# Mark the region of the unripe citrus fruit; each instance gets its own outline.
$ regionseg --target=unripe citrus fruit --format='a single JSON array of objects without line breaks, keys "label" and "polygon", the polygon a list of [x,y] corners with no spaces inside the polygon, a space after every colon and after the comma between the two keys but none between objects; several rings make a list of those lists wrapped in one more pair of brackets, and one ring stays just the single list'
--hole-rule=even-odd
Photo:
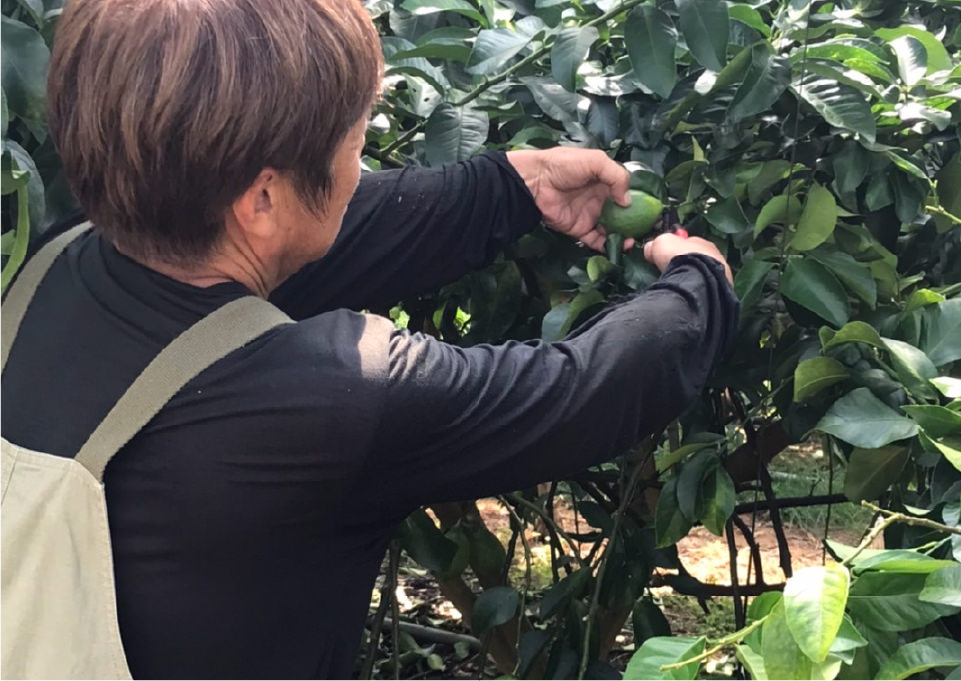
[{"label": "unripe citrus fruit", "polygon": [[627,237],[640,238],[647,234],[652,228],[660,216],[664,206],[660,200],[640,190],[630,190],[631,204],[627,207],[621,207],[609,198],[603,205],[599,221],[608,233],[617,234]]}]

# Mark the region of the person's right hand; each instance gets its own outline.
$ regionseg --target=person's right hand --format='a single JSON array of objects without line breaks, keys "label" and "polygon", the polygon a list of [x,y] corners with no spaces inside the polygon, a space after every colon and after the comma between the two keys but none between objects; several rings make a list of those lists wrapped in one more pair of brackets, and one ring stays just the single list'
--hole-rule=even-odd
[{"label": "person's right hand", "polygon": [[715,259],[724,266],[726,276],[729,282],[733,284],[732,272],[725,259],[716,246],[710,241],[697,237],[690,237],[684,238],[672,233],[664,233],[644,245],[644,257],[662,272],[674,256],[690,253],[699,253]]}]

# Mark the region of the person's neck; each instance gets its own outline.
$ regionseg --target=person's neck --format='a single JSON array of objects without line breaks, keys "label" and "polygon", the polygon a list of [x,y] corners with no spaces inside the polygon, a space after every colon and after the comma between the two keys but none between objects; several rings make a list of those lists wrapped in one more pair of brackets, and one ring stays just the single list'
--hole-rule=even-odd
[{"label": "person's neck", "polygon": [[[266,299],[272,290],[278,286],[283,280],[279,272],[280,267],[272,267],[251,257],[244,257],[239,254],[217,253],[195,267],[186,267],[155,259],[143,258],[126,251],[119,245],[115,244],[116,248],[122,253],[145,267],[178,281],[195,287],[206,288],[220,283],[235,282],[242,284],[255,295]],[[269,276],[267,272],[273,272],[275,276]]]}]

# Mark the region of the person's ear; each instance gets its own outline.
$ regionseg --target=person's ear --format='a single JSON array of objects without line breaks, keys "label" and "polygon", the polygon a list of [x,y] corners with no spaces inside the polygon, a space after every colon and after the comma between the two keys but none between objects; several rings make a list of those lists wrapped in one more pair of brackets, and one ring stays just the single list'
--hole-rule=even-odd
[{"label": "person's ear", "polygon": [[280,191],[281,177],[275,169],[265,168],[257,176],[252,183],[228,208],[228,223],[232,222],[248,235],[263,238],[270,238],[278,227],[278,208],[280,204]]}]

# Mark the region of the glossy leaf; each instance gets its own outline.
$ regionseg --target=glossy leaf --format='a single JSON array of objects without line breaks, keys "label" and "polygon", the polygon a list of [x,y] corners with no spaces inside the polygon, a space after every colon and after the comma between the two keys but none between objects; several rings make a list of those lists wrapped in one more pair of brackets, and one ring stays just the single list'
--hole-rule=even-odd
[{"label": "glossy leaf", "polygon": [[883,631],[899,632],[922,627],[942,617],[960,611],[961,607],[949,606],[921,601],[919,597],[927,575],[919,574],[893,574],[878,572],[866,572],[853,581],[849,595],[848,604],[849,612],[858,620],[871,623],[872,626]]},{"label": "glossy leaf", "polygon": [[687,534],[692,526],[692,522],[687,519],[680,509],[677,494],[677,476],[668,479],[660,491],[655,511],[655,522],[656,544],[659,548],[673,545]]},{"label": "glossy leaf", "polygon": [[824,661],[842,623],[849,589],[849,575],[845,568],[834,563],[821,567],[809,567],[800,570],[786,581],[783,602],[787,626],[797,645],[813,662],[819,663]]},{"label": "glossy leaf", "polygon": [[680,28],[690,51],[697,61],[712,71],[720,71],[724,66],[728,41],[729,16],[726,2],[718,2],[714,0],[676,0]]},{"label": "glossy leaf", "polygon": [[936,366],[941,366],[961,358],[961,298],[956,298],[944,302],[936,306],[930,306],[924,310],[924,321],[921,348]]},{"label": "glossy leaf", "polygon": [[733,513],[736,503],[736,490],[730,475],[722,466],[716,466],[703,480],[702,488],[700,492],[704,499],[704,509],[700,519],[705,528],[717,536],[722,536],[727,521]]},{"label": "glossy leaf", "polygon": [[945,407],[932,405],[907,405],[901,408],[920,425],[928,436],[937,439],[953,435],[961,435],[961,414]]},{"label": "glossy leaf", "polygon": [[0,74],[2,74],[2,86],[10,112],[30,120],[43,120],[44,115],[46,82],[50,53],[41,35],[33,28],[21,22],[3,15],[2,20],[2,58],[0,58]]},{"label": "glossy leaf", "polygon": [[789,243],[790,247],[798,251],[809,251],[822,243],[833,233],[837,218],[837,206],[834,197],[829,190],[820,185],[815,183],[807,194],[797,228]]},{"label": "glossy leaf", "polygon": [[791,87],[796,94],[813,107],[829,124],[858,133],[867,141],[874,142],[876,135],[876,125],[874,116],[864,96],[857,90],[847,85],[840,84],[835,80],[824,78],[812,74],[807,76]]},{"label": "glossy leaf", "polygon": [[422,15],[431,14],[444,11],[452,11],[478,21],[482,21],[482,16],[475,7],[465,0],[404,0],[400,7],[415,15]]},{"label": "glossy leaf", "polygon": [[765,671],[771,679],[804,679],[833,678],[840,666],[840,659],[831,656],[820,664],[812,661],[797,644],[788,626],[784,601],[777,604],[763,624],[761,631],[761,649]]},{"label": "glossy leaf", "polygon": [[590,47],[597,39],[599,34],[597,29],[593,27],[583,27],[565,29],[561,31],[551,49],[551,71],[553,78],[567,90],[574,92],[577,70],[587,57]]},{"label": "glossy leaf", "polygon": [[744,264],[735,276],[734,285],[735,292],[740,300],[743,312],[751,309],[761,295],[764,283],[769,273],[774,267],[774,263],[753,259]]},{"label": "glossy leaf", "polygon": [[919,349],[908,343],[892,339],[885,338],[884,342],[890,354],[893,367],[901,380],[911,393],[925,399],[936,399],[936,393],[930,384],[929,379],[935,378],[938,372],[931,360]]},{"label": "glossy leaf", "polygon": [[847,289],[873,309],[875,308],[877,301],[877,284],[869,268],[856,260],[849,254],[839,250],[831,244],[823,244],[807,254],[826,267],[842,282]]},{"label": "glossy leaf", "polygon": [[910,87],[918,83],[925,75],[927,68],[927,52],[921,41],[912,36],[905,35],[891,41],[890,45],[897,57],[899,75],[902,81]]},{"label": "glossy leaf", "polygon": [[870,449],[882,447],[892,442],[914,436],[918,431],[918,427],[912,420],[900,415],[881,401],[867,388],[857,388],[836,401],[818,423],[816,429],[830,434],[858,447]]},{"label": "glossy leaf", "polygon": [[844,489],[845,496],[852,501],[875,500],[900,478],[902,472],[909,459],[908,448],[898,445],[890,445],[874,449],[853,448],[845,474]]},{"label": "glossy leaf", "polygon": [[638,680],[658,680],[662,679],[691,680],[696,678],[699,664],[695,662],[676,670],[662,672],[660,668],[665,665],[675,663],[695,656],[703,652],[706,640],[703,636],[698,638],[681,636],[673,637],[656,637],[647,639],[633,655],[628,663],[623,676],[625,681]]},{"label": "glossy leaf", "polygon": [[961,565],[955,564],[940,569],[929,574],[919,595],[920,600],[950,606],[961,607]]},{"label": "glossy leaf", "polygon": [[516,613],[520,604],[520,595],[515,589],[505,586],[497,586],[485,589],[476,599],[471,619],[471,630],[478,635],[482,635],[495,627],[510,621]]},{"label": "glossy leaf", "polygon": [[890,28],[882,28],[875,31],[875,35],[889,42],[903,36],[910,36],[920,41],[924,46],[927,58],[927,73],[932,73],[938,71],[951,70],[953,62],[942,41],[930,32],[916,26],[905,25],[900,27]]},{"label": "glossy leaf", "polygon": [[789,59],[775,55],[769,44],[763,41],[750,47],[750,61],[742,82],[738,87],[727,111],[727,117],[733,123],[738,122],[768,109],[780,96],[788,86],[791,69]]},{"label": "glossy leaf", "polygon": [[850,374],[849,369],[836,360],[829,357],[813,357],[799,363],[794,373],[794,402],[806,401],[824,389],[848,378]]},{"label": "glossy leaf", "polygon": [[780,290],[782,295],[809,310],[833,325],[841,327],[848,321],[850,311],[846,293],[837,278],[827,269],[812,259],[802,258],[791,258],[785,267],[780,283]]},{"label": "glossy leaf", "polygon": [[645,4],[637,7],[630,12],[624,26],[624,33],[627,51],[634,68],[634,80],[663,98],[669,97],[677,80],[674,53],[677,38],[674,26],[669,16],[663,11],[652,5]]},{"label": "glossy leaf", "polygon": [[846,324],[833,335],[830,340],[823,344],[824,349],[835,347],[847,342],[857,342],[866,344],[881,349],[886,348],[882,339],[875,328],[862,321],[853,321]]},{"label": "glossy leaf", "polygon": [[489,121],[486,113],[467,107],[457,107],[448,103],[443,103],[436,108],[429,118],[425,130],[425,151],[428,163],[432,165],[438,165],[448,162],[465,160],[481,148],[488,137]]},{"label": "glossy leaf", "polygon": [[876,679],[903,679],[937,667],[953,667],[961,664],[961,642],[942,637],[930,637],[906,644],[898,649],[896,653],[883,664],[877,674]]},{"label": "glossy leaf", "polygon": [[754,226],[754,236],[758,236],[767,226],[773,223],[795,224],[800,216],[802,209],[802,204],[795,196],[778,195],[771,198],[760,211]]}]

